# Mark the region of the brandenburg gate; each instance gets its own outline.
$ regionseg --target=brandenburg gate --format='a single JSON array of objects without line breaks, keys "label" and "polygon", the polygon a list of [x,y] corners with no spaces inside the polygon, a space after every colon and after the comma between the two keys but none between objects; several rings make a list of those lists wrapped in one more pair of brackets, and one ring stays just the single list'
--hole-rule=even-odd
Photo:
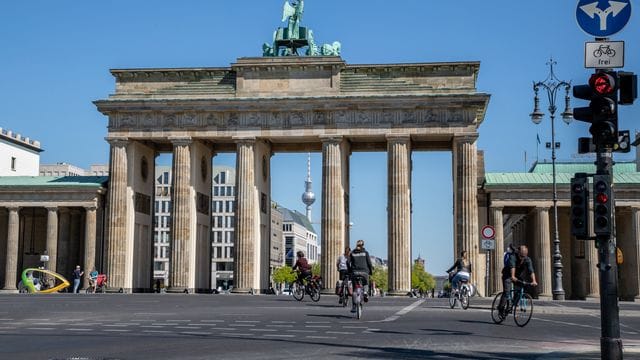
[{"label": "brandenburg gate", "polygon": [[[339,44],[315,46],[311,31],[299,26],[303,1],[285,7],[285,15],[289,17],[289,28],[277,30],[273,44],[264,44],[264,57],[240,58],[229,67],[215,68],[141,69],[111,70],[116,82],[115,94],[94,103],[109,119],[107,140],[110,144],[110,181],[108,189],[104,262],[104,271],[110,278],[110,286],[128,292],[151,288],[153,229],[154,159],[161,152],[173,152],[173,174],[169,290],[179,292],[206,291],[210,285],[210,252],[211,164],[215,153],[236,152],[237,193],[234,292],[244,293],[268,289],[269,281],[271,176],[270,157],[277,152],[322,152],[321,268],[325,284],[331,288],[336,281],[335,261],[349,242],[349,158],[353,151],[386,151],[388,155],[388,244],[389,294],[406,295],[411,286],[411,239],[412,201],[428,201],[411,197],[412,151],[453,151],[454,239],[431,239],[435,241],[453,241],[456,254],[466,248],[474,265],[473,282],[484,289],[484,257],[479,248],[477,189],[477,148],[478,128],[483,121],[490,95],[477,92],[476,85],[480,64],[476,62],[358,65],[347,64],[339,55]],[[308,56],[296,56],[298,47],[309,46]]]}]

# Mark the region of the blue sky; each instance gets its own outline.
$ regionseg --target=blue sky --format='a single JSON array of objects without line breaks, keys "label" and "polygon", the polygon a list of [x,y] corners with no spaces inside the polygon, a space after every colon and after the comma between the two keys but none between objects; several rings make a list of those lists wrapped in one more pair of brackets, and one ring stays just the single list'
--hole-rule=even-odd
[{"label": "blue sky", "polygon": [[[108,147],[104,139],[107,119],[97,111],[91,101],[104,98],[114,90],[114,80],[108,72],[110,68],[227,66],[242,56],[261,56],[261,44],[270,39],[281,18],[282,0],[224,1],[74,1],[27,0],[0,2],[0,126],[41,141],[45,151],[42,155],[42,163],[69,162],[83,167],[108,161]],[[532,110],[532,82],[545,79],[548,72],[547,62],[551,55],[557,61],[556,72],[560,78],[578,84],[585,83],[591,70],[583,68],[584,42],[594,39],[580,30],[575,21],[576,1],[540,0],[517,1],[511,0],[476,1],[378,0],[356,1],[306,0],[303,23],[314,30],[316,40],[321,43],[342,42],[342,56],[349,64],[458,61],[481,61],[478,90],[492,95],[485,121],[480,128],[479,148],[485,151],[487,171],[525,171],[536,157],[550,159],[550,153],[542,147],[536,152],[536,133],[543,142],[550,141],[550,126],[548,117],[537,127],[527,116]],[[452,260],[451,240],[452,232],[451,155],[447,153],[414,153],[413,196],[413,253],[426,258],[428,271],[441,275]],[[351,203],[352,239],[366,238],[369,250],[379,256],[386,257],[386,158],[384,153],[354,153],[351,159]],[[300,201],[306,170],[306,154],[277,154],[273,159],[273,197],[285,206],[303,211],[304,207]],[[640,72],[640,28],[637,18],[633,16],[626,28],[611,39],[626,41],[625,70]],[[562,144],[558,154],[559,161],[575,159],[577,137],[589,134],[587,124],[575,122],[568,126],[558,120],[557,137]],[[620,108],[622,129],[637,130],[634,119],[640,119],[640,111],[637,105]],[[314,188],[319,198],[321,183],[320,154],[312,154]],[[213,161],[219,163],[233,163],[233,156],[221,155]],[[319,200],[314,207],[314,222],[319,222],[321,210]],[[618,157],[618,160],[633,159],[632,153]],[[541,106],[546,110],[547,104],[543,98]]]}]

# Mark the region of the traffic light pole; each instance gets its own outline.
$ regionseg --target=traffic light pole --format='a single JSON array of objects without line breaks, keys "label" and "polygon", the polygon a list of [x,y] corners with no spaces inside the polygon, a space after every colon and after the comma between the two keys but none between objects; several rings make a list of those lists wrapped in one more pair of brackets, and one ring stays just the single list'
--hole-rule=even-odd
[{"label": "traffic light pole", "polygon": [[[614,360],[623,359],[623,350],[622,341],[620,337],[620,326],[619,319],[617,270],[616,253],[616,245],[613,235],[598,235],[596,238],[596,243],[598,250],[598,258],[601,318],[601,358],[604,360]],[[596,163],[598,175],[608,175],[609,179],[609,184],[613,184],[613,170],[612,149],[600,143],[595,145],[597,146],[597,158]],[[614,199],[611,199],[612,203],[612,208],[614,208]],[[613,195],[613,188],[611,192]]]}]

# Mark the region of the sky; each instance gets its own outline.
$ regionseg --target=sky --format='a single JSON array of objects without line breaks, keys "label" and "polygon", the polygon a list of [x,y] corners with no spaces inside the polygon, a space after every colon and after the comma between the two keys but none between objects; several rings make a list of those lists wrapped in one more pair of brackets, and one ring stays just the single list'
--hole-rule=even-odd
[{"label": "sky", "polygon": [[[108,69],[116,68],[227,67],[239,57],[261,56],[261,44],[270,41],[273,32],[281,23],[283,0],[225,1],[197,0],[184,1],[156,0],[152,2],[135,0],[77,1],[24,0],[0,2],[0,126],[40,141],[44,149],[40,163],[67,162],[81,167],[108,162],[107,118],[98,112],[92,102],[114,92],[115,82]],[[594,40],[576,25],[576,1],[563,0],[491,1],[370,0],[364,1],[306,0],[303,25],[313,29],[317,43],[342,42],[342,57],[348,64],[370,64],[459,61],[481,61],[477,90],[492,95],[486,117],[479,129],[478,149],[485,151],[485,167],[488,172],[525,172],[536,159],[550,161],[550,152],[543,147],[551,138],[549,116],[535,126],[527,115],[533,110],[533,81],[543,81],[550,71],[546,64],[553,56],[556,76],[573,84],[585,84],[592,70],[584,68],[584,42]],[[412,254],[426,259],[427,271],[442,275],[452,261],[453,201],[450,152],[414,152]],[[386,153],[354,153],[351,157],[351,239],[365,239],[370,253],[386,259]],[[272,159],[272,198],[286,207],[305,212],[300,200],[306,175],[306,154],[276,154]],[[568,126],[557,117],[556,138],[561,144],[558,161],[590,159],[576,155],[577,137],[588,136],[588,125],[575,121]],[[611,39],[625,41],[625,71],[640,72],[640,23],[634,14],[628,25]],[[620,107],[620,129],[639,130],[634,120],[640,119],[640,108],[636,105]],[[321,195],[321,155],[311,154],[313,186],[318,200]],[[234,165],[235,156],[221,153],[213,163]],[[319,200],[314,204],[312,219],[318,229],[321,212]],[[617,155],[617,160],[633,160],[632,153]],[[540,107],[547,113],[548,102],[543,96]],[[564,107],[562,92],[558,100],[561,113]],[[585,106],[584,102],[572,100],[572,106]],[[159,162],[170,161],[170,157],[161,156]],[[540,137],[542,144],[538,149],[536,136]]]}]

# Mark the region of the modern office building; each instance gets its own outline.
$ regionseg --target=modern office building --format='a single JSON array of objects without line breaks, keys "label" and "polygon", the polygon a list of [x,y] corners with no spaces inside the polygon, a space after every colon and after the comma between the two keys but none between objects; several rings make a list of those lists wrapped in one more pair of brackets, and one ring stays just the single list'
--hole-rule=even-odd
[{"label": "modern office building", "polygon": [[294,266],[296,259],[296,252],[303,251],[308,261],[312,264],[319,261],[319,254],[318,237],[316,232],[306,215],[295,210],[291,210],[283,207],[277,207],[283,215],[283,235],[285,243],[285,263],[290,266]]}]

